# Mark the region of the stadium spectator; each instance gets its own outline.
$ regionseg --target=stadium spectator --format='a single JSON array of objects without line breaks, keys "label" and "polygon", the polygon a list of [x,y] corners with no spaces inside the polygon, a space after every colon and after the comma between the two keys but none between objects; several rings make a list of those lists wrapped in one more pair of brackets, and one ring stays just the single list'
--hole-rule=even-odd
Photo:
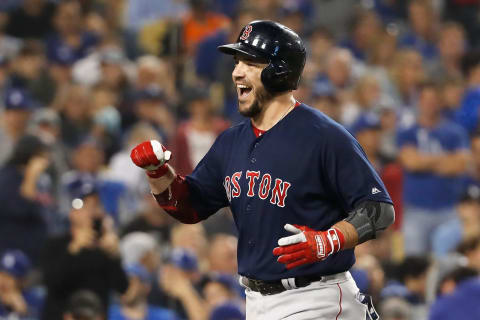
[{"label": "stadium spectator", "polygon": [[18,141],[26,132],[27,126],[33,111],[37,106],[27,91],[21,89],[13,88],[7,90],[5,94],[4,109],[2,113],[0,128],[0,164],[3,164],[8,158],[11,153],[13,148]]},{"label": "stadium spectator", "polygon": [[161,287],[167,295],[180,301],[180,305],[176,305],[175,311],[177,311],[179,315],[185,315],[185,318],[193,320],[207,320],[208,311],[205,307],[205,303],[195,286],[195,282],[200,280],[198,272],[196,269],[194,264],[191,258],[185,258],[184,250],[177,250],[178,255],[176,258],[174,254],[171,258],[171,263],[164,265],[159,276],[159,282]]},{"label": "stadium spectator", "polygon": [[456,79],[448,78],[442,82],[441,80],[440,89],[442,93],[442,102],[443,116],[447,119],[451,121],[455,122],[456,112],[460,108],[465,89],[465,86],[462,79]]},{"label": "stadium spectator", "polygon": [[405,299],[411,306],[411,319],[426,319],[428,312],[426,301],[427,277],[431,263],[427,257],[407,256],[398,266],[398,277],[400,282],[390,280],[382,290],[381,297],[385,299],[392,297],[399,297]]},{"label": "stadium spectator", "polygon": [[452,291],[452,292],[441,297],[431,306],[429,320],[448,320],[459,319],[472,320],[480,318],[480,306],[477,302],[480,297],[480,279],[477,274],[467,269],[460,269],[455,271],[460,273],[452,276],[452,280],[449,281],[450,288],[446,291]]},{"label": "stadium spectator", "polygon": [[102,303],[98,296],[93,292],[89,290],[79,290],[74,292],[69,299],[66,310],[63,314],[63,320],[105,320],[105,308]]},{"label": "stadium spectator", "polygon": [[423,254],[431,248],[432,234],[442,223],[453,218],[455,214],[454,206],[457,201],[461,191],[461,181],[460,177],[464,174],[468,160],[468,141],[464,130],[455,124],[443,119],[441,115],[439,96],[436,85],[426,82],[419,90],[418,109],[418,116],[416,124],[409,128],[399,130],[397,138],[399,149],[399,159],[404,169],[405,174],[404,187],[404,212],[403,229],[405,245],[405,253],[410,254]]},{"label": "stadium spectator", "polygon": [[438,50],[435,45],[437,28],[438,28],[438,15],[435,11],[433,6],[430,1],[418,0],[414,0],[409,3],[408,10],[409,30],[403,35],[399,41],[400,46],[412,48],[418,51],[428,63],[438,56]]},{"label": "stadium spectator", "polygon": [[183,37],[183,44],[187,55],[192,55],[195,53],[198,43],[206,37],[213,34],[221,28],[226,28],[230,22],[228,17],[210,10],[210,0],[189,0],[189,12],[184,18],[182,23]]},{"label": "stadium spectator", "polygon": [[42,306],[42,296],[37,293],[33,288],[28,287],[27,283],[27,278],[31,270],[31,263],[27,256],[20,250],[6,250],[0,257],[0,318],[25,320],[38,318],[40,310]]},{"label": "stadium spectator", "polygon": [[393,99],[395,107],[400,115],[399,120],[399,125],[407,126],[411,125],[415,120],[414,112],[415,98],[418,93],[418,87],[425,79],[425,71],[422,57],[417,51],[410,49],[403,49],[396,52],[394,60],[389,73],[390,77],[390,83],[382,87],[387,91],[387,95]]},{"label": "stadium spectator", "polygon": [[454,218],[441,224],[434,233],[432,237],[432,247],[433,253],[439,257],[447,254],[452,251],[464,240],[480,235],[480,188],[474,185],[470,185],[460,199],[456,206],[456,210],[457,216]]},{"label": "stadium spectator", "polygon": [[91,290],[98,295],[105,309],[109,306],[109,295],[113,290],[119,293],[124,293],[128,286],[128,279],[122,267],[117,236],[116,236],[111,219],[108,219],[103,209],[97,191],[93,188],[83,190],[83,194],[72,202],[72,208],[69,214],[70,224],[70,231],[63,235],[49,239],[44,249],[42,257],[42,268],[44,279],[48,292],[42,319],[49,320],[61,319],[66,307],[69,294],[81,289]]},{"label": "stadium spectator", "polygon": [[9,18],[7,11],[0,7],[0,55],[8,59],[15,57],[20,49],[22,44],[21,40],[18,39],[7,34],[5,31]]},{"label": "stadium spectator", "polygon": [[10,14],[9,21],[6,28],[8,34],[18,38],[28,39],[31,38],[42,39],[46,36],[53,30],[52,21],[56,7],[56,4],[50,1],[44,0],[25,0],[19,7],[14,9]]},{"label": "stadium spectator", "polygon": [[0,170],[0,185],[5,186],[0,194],[0,202],[2,206],[0,213],[0,252],[9,249],[21,249],[31,260],[35,266],[38,262],[39,250],[45,241],[47,228],[46,223],[46,207],[42,202],[42,193],[45,192],[40,181],[50,163],[47,146],[34,136],[23,136],[17,143],[8,161]]},{"label": "stadium spectator", "polygon": [[367,11],[360,11],[353,17],[352,22],[351,38],[347,38],[340,43],[341,46],[351,51],[352,55],[358,60],[362,61],[366,61],[368,51],[372,44],[381,32],[381,22],[375,12],[366,10]]},{"label": "stadium spectator", "polygon": [[146,320],[175,320],[179,319],[175,314],[175,313],[167,309],[149,304],[147,298],[150,292],[152,279],[150,272],[146,270],[140,265],[134,265],[126,266],[126,272],[129,277],[129,287],[126,293],[121,297],[120,302],[111,305],[108,311],[108,320],[133,320],[137,319]]},{"label": "stadium spectator", "polygon": [[237,245],[237,238],[231,235],[219,233],[214,236],[210,241],[209,246],[209,272],[216,272],[232,276],[236,276],[237,272],[237,263],[236,259]]},{"label": "stadium spectator", "polygon": [[429,76],[433,79],[443,79],[448,78],[461,79],[462,77],[461,60],[467,49],[468,45],[463,27],[459,23],[450,22],[444,24],[439,32],[439,36],[437,43],[439,54],[435,61],[429,66]]},{"label": "stadium spectator", "polygon": [[182,154],[182,157],[172,158],[178,172],[185,175],[191,173],[196,166],[208,151],[219,134],[229,127],[229,123],[216,115],[212,105],[209,90],[200,88],[190,88],[186,93],[187,109],[189,116],[187,120],[178,126],[174,139],[172,151],[178,154]]},{"label": "stadium spectator", "polygon": [[480,52],[470,52],[463,57],[462,68],[465,76],[466,86],[466,90],[462,100],[460,108],[458,108],[455,117],[457,122],[463,126],[471,135],[478,127],[480,116],[479,112],[480,98]]},{"label": "stadium spectator", "polygon": [[467,260],[467,266],[468,266],[480,272],[480,235],[476,235],[475,237],[469,238],[466,239],[459,244],[457,251],[464,256]]},{"label": "stadium spectator", "polygon": [[236,282],[229,277],[215,274],[210,274],[203,285],[202,292],[205,299],[207,311],[209,309],[209,320],[218,320],[222,319],[239,320],[245,319],[245,313],[241,305],[238,300],[238,296],[236,292]]},{"label": "stadium spectator", "polygon": [[372,74],[366,74],[358,79],[353,90],[353,99],[342,105],[342,115],[341,122],[344,126],[349,127],[360,117],[362,113],[366,113],[374,111],[380,102],[381,96],[381,90],[380,85],[376,77]]},{"label": "stadium spectator", "polygon": [[149,234],[144,232],[132,232],[123,237],[120,244],[120,250],[124,266],[137,266],[150,275],[150,277],[154,276],[159,266],[160,259],[159,252],[159,247],[155,238]]}]

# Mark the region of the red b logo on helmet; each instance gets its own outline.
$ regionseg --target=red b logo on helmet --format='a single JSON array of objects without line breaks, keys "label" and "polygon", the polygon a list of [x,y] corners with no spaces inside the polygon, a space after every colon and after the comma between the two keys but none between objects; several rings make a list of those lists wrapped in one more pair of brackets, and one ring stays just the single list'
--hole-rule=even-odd
[{"label": "red b logo on helmet", "polygon": [[248,25],[244,30],[240,38],[240,40],[246,40],[249,36],[252,30],[252,26],[250,25]]}]

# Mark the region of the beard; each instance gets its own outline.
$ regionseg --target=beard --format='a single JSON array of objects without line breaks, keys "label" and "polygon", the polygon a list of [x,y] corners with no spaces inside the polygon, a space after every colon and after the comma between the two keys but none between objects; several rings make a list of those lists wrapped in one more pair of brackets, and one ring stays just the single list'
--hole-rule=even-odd
[{"label": "beard", "polygon": [[268,92],[263,86],[255,90],[255,95],[254,100],[250,106],[247,109],[243,110],[239,110],[239,113],[243,116],[251,118],[254,118],[260,114],[263,109],[263,106],[275,96],[269,92]]}]

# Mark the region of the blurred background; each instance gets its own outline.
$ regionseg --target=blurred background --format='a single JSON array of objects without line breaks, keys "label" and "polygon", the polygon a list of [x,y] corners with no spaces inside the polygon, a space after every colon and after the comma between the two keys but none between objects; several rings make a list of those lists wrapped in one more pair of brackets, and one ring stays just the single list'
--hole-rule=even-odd
[{"label": "blurred background", "polygon": [[480,0],[154,0],[1,0],[0,11],[0,319],[84,320],[89,319],[244,319],[244,294],[237,281],[236,233],[229,209],[224,209],[201,224],[179,225],[161,210],[150,195],[143,171],[130,163],[129,152],[138,142],[157,138],[173,152],[173,165],[181,175],[190,173],[221,131],[241,121],[231,78],[233,59],[216,51],[218,45],[235,41],[242,26],[254,19],[273,19],[294,29],[305,41],[308,58],[296,99],[317,108],[345,126],[359,141],[388,188],[396,207],[396,224],[376,239],[356,247],[357,261],[352,272],[361,291],[370,294],[383,320],[480,319],[480,314],[475,312],[480,296],[480,134],[478,130],[480,101]]}]

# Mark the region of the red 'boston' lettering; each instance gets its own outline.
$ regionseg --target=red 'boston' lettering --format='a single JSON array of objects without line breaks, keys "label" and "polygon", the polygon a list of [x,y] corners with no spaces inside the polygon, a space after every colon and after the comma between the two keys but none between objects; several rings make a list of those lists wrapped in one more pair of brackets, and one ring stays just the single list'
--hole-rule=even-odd
[{"label": "red 'boston' lettering", "polygon": [[240,178],[242,174],[242,172],[236,172],[232,175],[231,182],[233,186],[232,195],[232,197],[239,197],[241,193],[241,189],[238,181]]},{"label": "red 'boston' lettering", "polygon": [[224,187],[226,191],[227,197],[229,202],[231,202],[231,191],[230,176],[226,176],[224,182]]},{"label": "red 'boston' lettering", "polygon": [[272,194],[270,201],[270,203],[278,205],[280,207],[284,207],[285,205],[285,199],[287,195],[288,188],[292,185],[288,182],[284,182],[280,179],[276,178],[275,181],[275,185],[273,189]]},{"label": "red 'boston' lettering", "polygon": [[264,200],[265,199],[268,197],[270,191],[272,178],[271,177],[269,174],[264,174],[261,180],[261,181],[258,194],[260,199]]},{"label": "red 'boston' lettering", "polygon": [[259,178],[260,174],[260,172],[258,171],[252,171],[248,170],[246,173],[246,176],[249,181],[248,180],[248,185],[249,187],[247,195],[248,197],[252,197],[254,196],[254,192],[255,180]]}]

